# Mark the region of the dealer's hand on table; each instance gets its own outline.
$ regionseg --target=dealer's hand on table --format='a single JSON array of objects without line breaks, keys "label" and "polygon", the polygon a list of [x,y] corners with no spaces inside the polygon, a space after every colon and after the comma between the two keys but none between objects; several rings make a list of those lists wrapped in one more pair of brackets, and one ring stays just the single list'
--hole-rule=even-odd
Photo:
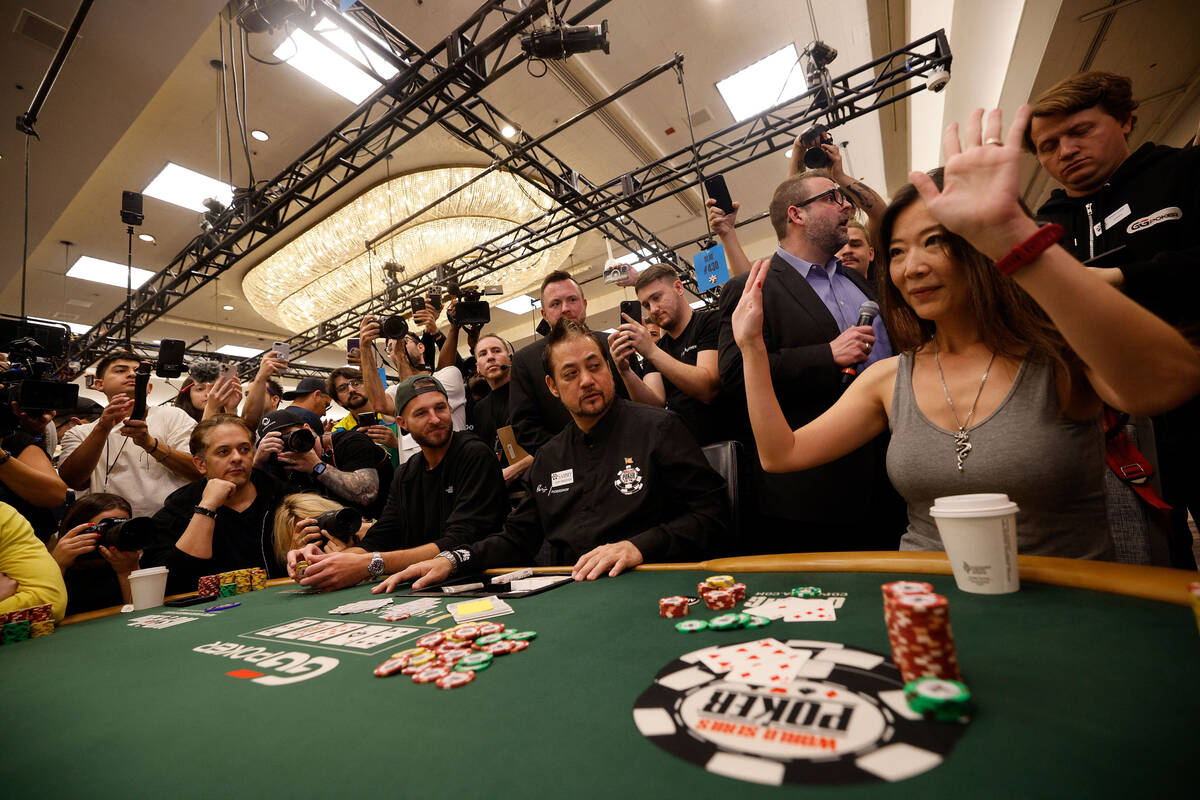
[{"label": "dealer's hand on table", "polygon": [[626,570],[643,563],[643,555],[628,539],[597,547],[580,557],[573,569],[572,576],[576,581],[593,580],[607,573],[609,577],[614,577]]},{"label": "dealer's hand on table", "polygon": [[296,579],[296,565],[299,560],[304,560],[311,563],[323,554],[318,545],[314,544],[307,544],[303,548],[290,550],[287,555],[286,562],[287,573],[289,577]]},{"label": "dealer's hand on table", "polygon": [[65,533],[54,546],[51,554],[61,570],[64,572],[75,563],[77,558],[96,549],[100,533],[82,533],[91,523],[84,523],[74,527]]},{"label": "dealer's hand on table", "polygon": [[321,553],[311,560],[303,578],[299,581],[300,585],[323,591],[331,591],[356,585],[369,577],[367,569],[372,557],[371,554],[338,552],[329,554]]},{"label": "dealer's hand on table", "polygon": [[413,564],[401,571],[392,575],[372,589],[372,594],[389,593],[399,584],[416,579],[411,586],[412,590],[418,590],[435,583],[440,583],[450,576],[452,565],[446,558],[434,558]]}]

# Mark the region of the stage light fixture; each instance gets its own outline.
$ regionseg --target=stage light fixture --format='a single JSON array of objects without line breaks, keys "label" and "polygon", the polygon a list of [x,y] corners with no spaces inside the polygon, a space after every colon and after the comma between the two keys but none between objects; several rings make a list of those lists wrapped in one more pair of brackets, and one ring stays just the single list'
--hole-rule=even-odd
[{"label": "stage light fixture", "polygon": [[610,51],[608,36],[608,20],[603,20],[599,25],[557,26],[536,29],[521,39],[522,50],[531,58],[560,60],[576,54],[597,50],[601,50],[607,55]]}]

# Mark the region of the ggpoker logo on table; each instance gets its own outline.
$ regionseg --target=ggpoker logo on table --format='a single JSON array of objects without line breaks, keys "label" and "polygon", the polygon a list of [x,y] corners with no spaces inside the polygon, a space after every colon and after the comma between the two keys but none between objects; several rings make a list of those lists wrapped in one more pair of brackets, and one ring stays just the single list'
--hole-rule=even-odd
[{"label": "ggpoker logo on table", "polygon": [[663,668],[634,704],[633,719],[640,732],[660,748],[719,775],[762,784],[846,784],[904,780],[940,765],[967,727],[962,723],[928,722],[908,708],[899,671],[884,655],[835,643],[792,640],[788,646],[812,654],[798,675],[785,687],[768,688],[730,681],[700,661],[709,648],[686,653]]}]

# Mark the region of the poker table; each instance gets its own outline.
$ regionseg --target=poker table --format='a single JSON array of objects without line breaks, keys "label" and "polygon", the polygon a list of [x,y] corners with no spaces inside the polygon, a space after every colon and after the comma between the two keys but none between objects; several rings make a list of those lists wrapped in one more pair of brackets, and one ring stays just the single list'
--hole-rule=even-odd
[{"label": "poker table", "polygon": [[[1000,597],[965,594],[955,588],[945,557],[938,554],[862,553],[761,556],[647,567],[612,579],[569,585],[510,602],[516,613],[495,619],[513,629],[537,631],[529,649],[497,658],[466,687],[444,690],[398,675],[377,679],[373,668],[421,635],[454,624],[429,617],[382,623],[374,613],[330,617],[332,607],[372,597],[366,585],[329,594],[308,594],[286,581],[237,597],[236,609],[205,614],[204,607],[80,615],[50,636],[0,647],[1,720],[0,795],[13,797],[243,796],[296,797],[374,794],[402,797],[761,797],[785,794],[837,797],[1108,797],[1183,796],[1196,788],[1200,703],[1200,635],[1184,589],[1196,572],[1021,556],[1021,591]],[[879,586],[889,580],[926,580],[948,597],[959,662],[976,704],[969,722],[913,721],[889,713],[890,732],[921,726],[934,737],[912,752],[935,752],[932,766],[910,777],[868,775],[844,757],[815,758],[816,781],[805,783],[732,777],[663,748],[670,739],[692,752],[711,746],[679,731],[639,730],[633,708],[653,694],[657,675],[685,653],[768,636],[888,655]],[[659,597],[695,594],[697,581],[714,573],[733,574],[755,593],[786,595],[793,586],[814,585],[843,599],[834,622],[774,623],[760,629],[682,633],[657,613]],[[279,638],[279,631],[306,619],[414,628],[384,644],[354,649]],[[192,621],[154,630],[129,624],[146,615],[190,616]],[[854,690],[858,679],[891,667],[885,662],[843,682]],[[702,604],[689,617],[714,617]]]}]

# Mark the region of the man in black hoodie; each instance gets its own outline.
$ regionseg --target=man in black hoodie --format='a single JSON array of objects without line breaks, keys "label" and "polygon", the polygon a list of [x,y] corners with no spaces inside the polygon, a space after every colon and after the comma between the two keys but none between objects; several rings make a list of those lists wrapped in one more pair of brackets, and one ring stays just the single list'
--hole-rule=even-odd
[{"label": "man in black hoodie", "polygon": [[254,451],[251,432],[239,416],[224,414],[213,416],[194,426],[189,447],[202,479],[186,485],[169,495],[154,519],[157,530],[156,540],[146,548],[142,561],[144,566],[163,565],[169,568],[168,592],[195,591],[199,577],[242,568],[263,567],[272,578],[286,574],[275,558],[272,536],[274,514],[282,495],[282,485],[262,470],[253,468]]},{"label": "man in black hoodie", "polygon": [[[1194,227],[1200,212],[1200,148],[1179,149],[1147,142],[1131,154],[1127,139],[1136,123],[1132,84],[1128,77],[1102,72],[1084,72],[1061,81],[1036,99],[1024,144],[1061,186],[1037,212],[1038,222],[1060,224],[1067,230],[1059,244],[1139,303],[1190,335],[1197,333],[1197,299],[1200,294],[1200,242]],[[1200,401],[1194,399],[1179,409],[1153,419],[1165,500],[1172,505],[1171,561],[1174,566],[1195,569],[1185,509],[1200,517],[1200,472],[1194,459],[1200,445]]]}]

